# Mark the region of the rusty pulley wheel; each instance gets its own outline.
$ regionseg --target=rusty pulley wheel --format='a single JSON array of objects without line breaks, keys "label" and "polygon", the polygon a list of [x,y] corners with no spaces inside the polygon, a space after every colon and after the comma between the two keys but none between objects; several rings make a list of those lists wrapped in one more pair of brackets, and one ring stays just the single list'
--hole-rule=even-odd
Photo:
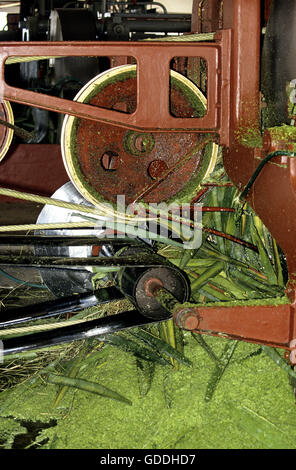
[{"label": "rusty pulley wheel", "polygon": [[[11,129],[3,125],[0,125],[0,162],[4,158],[10,146],[13,136],[14,131]],[[0,104],[0,119],[10,124],[14,125],[14,119],[13,114],[10,103],[7,101],[2,101]]]},{"label": "rusty pulley wheel", "polygon": [[[126,204],[138,201],[154,203],[180,201],[190,201],[195,194],[201,181],[213,168],[216,161],[218,146],[212,142],[199,150],[192,152],[205,137],[200,134],[185,132],[170,132],[158,133],[131,131],[108,124],[67,116],[64,121],[61,141],[64,163],[69,176],[78,191],[88,200],[93,203],[102,202],[116,203],[118,195],[124,195]],[[136,108],[137,85],[135,64],[115,68],[101,74],[89,82],[77,95],[74,100],[126,113],[133,113]],[[171,71],[170,82],[171,87],[170,98],[170,113],[177,117],[202,117],[206,112],[206,99],[198,88],[188,79],[175,71]],[[177,165],[190,151],[192,156],[181,165]],[[145,192],[156,181],[165,176],[161,182]],[[169,171],[176,166],[176,171]]]}]

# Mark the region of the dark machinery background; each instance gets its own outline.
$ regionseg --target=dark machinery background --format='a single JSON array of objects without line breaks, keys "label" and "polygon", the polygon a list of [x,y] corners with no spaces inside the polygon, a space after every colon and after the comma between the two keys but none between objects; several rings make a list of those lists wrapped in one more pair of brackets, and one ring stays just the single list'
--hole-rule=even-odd
[{"label": "dark machinery background", "polygon": [[[170,33],[185,33],[191,31],[191,14],[176,14],[168,13],[165,7],[159,2],[134,0],[128,1],[103,0],[99,1],[75,2],[60,0],[21,0],[19,14],[8,14],[7,30],[0,32],[0,41],[74,41],[78,40],[87,41],[116,41],[141,40],[157,36],[164,36]],[[11,85],[69,99],[73,99],[79,89],[93,77],[110,67],[110,58],[82,58],[78,60],[70,57],[57,61],[42,61],[19,64],[10,67],[7,73],[6,80]],[[45,110],[34,108],[28,110],[24,106],[13,104],[13,111],[16,123],[30,131],[34,130],[34,135],[29,143],[59,143],[61,119]]]}]

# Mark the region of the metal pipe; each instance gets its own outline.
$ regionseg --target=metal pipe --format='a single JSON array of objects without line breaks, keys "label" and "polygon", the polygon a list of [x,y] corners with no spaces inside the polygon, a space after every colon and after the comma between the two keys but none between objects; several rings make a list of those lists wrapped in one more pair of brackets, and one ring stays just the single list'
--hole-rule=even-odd
[{"label": "metal pipe", "polygon": [[11,236],[4,235],[0,235],[0,246],[26,246],[30,245],[35,246],[81,246],[90,245],[88,246],[115,245],[120,245],[124,244],[133,245],[139,245],[144,244],[136,239],[106,238],[102,238],[95,236],[73,236],[69,237],[61,236],[37,236],[9,235]]},{"label": "metal pipe", "polygon": [[16,337],[3,340],[3,348],[2,352],[3,356],[10,354],[18,353],[41,348],[54,346],[60,344],[67,343],[76,340],[80,340],[114,333],[120,330],[142,326],[152,323],[154,321],[143,316],[135,310],[114,315],[67,327],[60,328],[50,331],[27,335],[22,337]]},{"label": "metal pipe", "polygon": [[109,288],[101,289],[95,293],[88,292],[79,295],[63,297],[58,299],[22,307],[1,312],[1,318],[0,327],[9,327],[18,324],[42,319],[46,319],[80,311],[91,307],[113,301],[120,300],[123,296],[118,289],[111,287]]},{"label": "metal pipe", "polygon": [[[131,32],[172,32],[176,32],[181,33],[186,32],[190,32],[191,26],[190,20],[181,20],[181,21],[166,19],[166,22],[155,19],[140,19],[124,18],[121,24]],[[114,27],[118,24],[114,23]]]},{"label": "metal pipe", "polygon": [[15,265],[24,267],[31,266],[41,268],[63,266],[70,267],[83,266],[112,267],[114,266],[121,267],[135,266],[140,267],[160,266],[166,264],[166,260],[163,258],[153,253],[146,253],[135,256],[113,257],[108,258],[102,257],[83,257],[85,258],[42,256],[18,255],[0,255],[0,265],[4,266],[15,266]]}]

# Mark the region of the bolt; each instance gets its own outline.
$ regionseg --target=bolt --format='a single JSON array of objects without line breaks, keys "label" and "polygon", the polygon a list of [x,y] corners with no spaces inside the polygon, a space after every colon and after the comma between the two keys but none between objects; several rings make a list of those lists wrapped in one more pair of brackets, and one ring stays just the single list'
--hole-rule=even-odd
[{"label": "bolt", "polygon": [[154,139],[153,134],[147,133],[141,133],[130,131],[125,134],[124,140],[124,145],[126,150],[133,155],[138,156],[142,156],[146,155],[152,151],[154,147],[155,143]]},{"label": "bolt", "polygon": [[155,297],[157,290],[158,290],[163,287],[163,284],[161,280],[157,278],[151,278],[145,281],[144,289],[147,295],[151,297]]},{"label": "bolt", "polygon": [[140,135],[139,135],[135,138],[134,145],[135,147],[138,151],[143,152],[145,151],[148,143],[148,141],[144,136]]},{"label": "bolt", "polygon": [[119,156],[118,154],[112,151],[106,151],[101,157],[101,159],[100,159],[102,167],[106,170],[113,171],[118,169],[120,161]]},{"label": "bolt", "polygon": [[187,308],[180,310],[174,314],[174,318],[175,322],[179,328],[188,330],[192,331],[197,329],[199,325],[200,318],[198,314],[196,309],[190,308]]},{"label": "bolt", "polygon": [[164,172],[168,170],[168,167],[165,161],[161,160],[153,160],[149,165],[148,169],[148,173],[149,175],[152,179],[156,179],[162,176]]}]

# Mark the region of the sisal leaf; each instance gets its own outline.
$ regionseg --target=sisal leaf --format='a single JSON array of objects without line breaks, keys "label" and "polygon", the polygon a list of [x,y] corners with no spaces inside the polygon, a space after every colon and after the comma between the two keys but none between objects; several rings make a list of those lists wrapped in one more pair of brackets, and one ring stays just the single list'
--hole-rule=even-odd
[{"label": "sisal leaf", "polygon": [[110,398],[127,404],[132,405],[132,402],[128,399],[116,392],[98,383],[91,382],[81,379],[77,379],[64,376],[61,375],[49,374],[47,378],[48,382],[53,384],[65,386],[72,387],[92,393],[99,395],[103,397]]}]

